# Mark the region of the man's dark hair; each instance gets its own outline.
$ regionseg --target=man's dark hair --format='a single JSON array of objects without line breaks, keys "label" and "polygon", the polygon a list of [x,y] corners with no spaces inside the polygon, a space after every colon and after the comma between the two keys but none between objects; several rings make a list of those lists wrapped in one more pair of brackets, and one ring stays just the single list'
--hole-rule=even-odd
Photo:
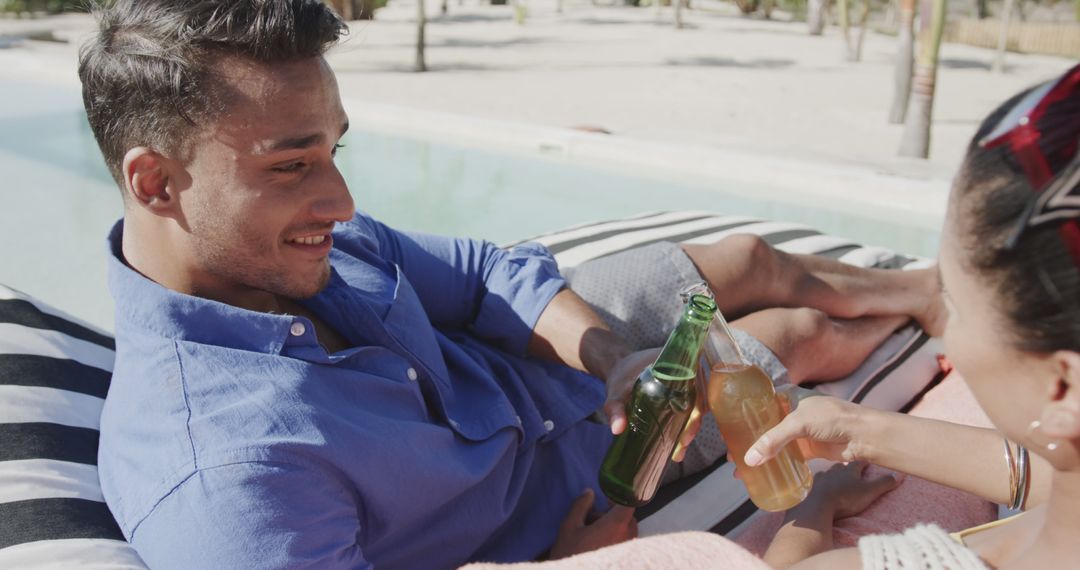
[{"label": "man's dark hair", "polygon": [[215,64],[224,56],[239,56],[263,63],[277,63],[320,56],[348,30],[345,24],[329,7],[317,0],[117,0],[98,10],[99,32],[82,46],[79,62],[84,104],[92,130],[114,179],[123,187],[122,161],[127,150],[142,145],[165,153],[178,152],[191,132],[224,109],[227,98],[220,91],[213,72]]},{"label": "man's dark hair", "polygon": [[[1080,351],[1080,272],[1061,235],[1058,224],[1048,224],[1026,230],[1013,248],[1004,247],[1033,195],[1033,189],[1007,144],[983,149],[979,143],[1031,89],[1005,102],[983,122],[969,147],[967,156],[955,183],[958,228],[953,231],[961,238],[967,259],[960,260],[985,283],[991,286],[1016,346],[1023,350],[1042,353],[1064,350]],[[1073,95],[1051,105],[1039,124],[1044,136],[1039,140],[1046,156],[1074,157],[1077,141],[1075,127],[1080,119],[1080,97]]]}]

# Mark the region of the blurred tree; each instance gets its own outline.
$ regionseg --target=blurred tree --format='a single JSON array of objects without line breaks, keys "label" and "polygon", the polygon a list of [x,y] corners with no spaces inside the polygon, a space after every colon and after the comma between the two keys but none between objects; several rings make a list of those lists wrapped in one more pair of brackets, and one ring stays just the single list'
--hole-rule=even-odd
[{"label": "blurred tree", "polygon": [[829,0],[809,0],[807,8],[807,16],[808,30],[810,35],[822,35],[826,20],[827,12],[829,4]]},{"label": "blurred tree", "polygon": [[890,113],[889,122],[893,124],[904,124],[910,98],[913,67],[914,20],[915,0],[901,0],[900,7],[900,21],[897,56],[896,57],[894,77],[894,91],[892,108]]},{"label": "blurred tree", "polygon": [[427,69],[425,58],[425,38],[426,16],[424,0],[416,0],[418,12],[417,28],[416,58],[414,71],[419,72],[425,72]]},{"label": "blurred tree", "polygon": [[356,20],[373,20],[376,9],[385,6],[387,0],[326,0],[331,6],[341,17],[347,21]]},{"label": "blurred tree", "polygon": [[1013,9],[1013,0],[1005,0],[1005,4],[1000,17],[1000,23],[999,38],[996,55],[992,68],[994,72],[1003,73],[1005,70],[1005,55],[1007,48],[1008,33]]},{"label": "blurred tree", "polygon": [[940,48],[946,17],[946,0],[924,0],[920,14],[919,53],[914,70],[911,108],[906,119],[899,152],[901,156],[927,158],[929,154],[933,103]]}]

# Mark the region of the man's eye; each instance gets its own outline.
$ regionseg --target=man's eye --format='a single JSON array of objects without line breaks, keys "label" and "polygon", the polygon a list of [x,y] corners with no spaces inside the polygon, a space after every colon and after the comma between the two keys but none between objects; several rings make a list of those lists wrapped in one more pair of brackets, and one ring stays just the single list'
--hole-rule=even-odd
[{"label": "man's eye", "polygon": [[272,170],[276,172],[289,173],[298,171],[304,167],[304,162],[296,162],[281,166],[273,167]]},{"label": "man's eye", "polygon": [[346,145],[342,144],[338,143],[340,144],[335,144],[332,150],[331,154],[332,156],[336,156],[338,152],[339,149],[345,148]]}]

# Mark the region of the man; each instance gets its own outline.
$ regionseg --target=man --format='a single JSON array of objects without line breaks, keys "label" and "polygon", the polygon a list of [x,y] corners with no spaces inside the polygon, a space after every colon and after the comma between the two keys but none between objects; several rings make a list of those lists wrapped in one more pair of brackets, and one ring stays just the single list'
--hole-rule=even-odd
[{"label": "man", "polygon": [[[510,561],[571,554],[633,537],[636,529],[629,509],[612,509],[594,520],[589,512],[607,505],[595,490],[598,466],[612,436],[626,425],[622,405],[631,381],[651,354],[636,352],[566,286],[548,252],[534,244],[503,251],[488,243],[397,232],[357,212],[333,157],[349,124],[324,53],[345,29],[341,20],[315,0],[120,0],[100,14],[101,31],[82,48],[80,70],[89,122],[124,197],[124,218],[110,234],[110,286],[117,303],[117,361],[103,415],[99,466],[104,494],[125,535],[153,568],[443,568],[478,559]],[[921,301],[931,282],[920,273],[894,278],[777,253],[760,242],[740,238],[710,247],[654,249],[633,256],[661,255],[684,273],[724,291],[723,309],[749,315],[738,323],[760,339],[746,342],[785,361],[794,380],[828,377],[848,369],[910,314],[932,322],[936,308]],[[579,271],[583,287],[603,276],[603,263]],[[611,428],[587,419],[606,402]],[[760,308],[807,305],[853,320],[835,321],[819,310]],[[831,349],[836,338],[848,340],[844,350]]]}]

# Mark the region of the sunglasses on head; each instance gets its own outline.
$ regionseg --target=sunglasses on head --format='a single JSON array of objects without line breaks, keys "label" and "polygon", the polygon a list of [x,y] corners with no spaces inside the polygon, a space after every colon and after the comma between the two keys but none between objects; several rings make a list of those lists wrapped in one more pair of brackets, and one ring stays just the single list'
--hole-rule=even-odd
[{"label": "sunglasses on head", "polygon": [[[978,141],[979,146],[988,149],[1006,145],[1034,191],[1014,230],[1005,243],[1005,250],[1014,250],[1025,230],[1051,223],[1061,223],[1059,231],[1075,262],[1080,268],[1080,225],[1077,221],[1080,216],[1080,65],[1076,65],[1058,79],[1032,90],[1005,115],[989,134]],[[1060,107],[1071,108],[1072,112],[1058,112]]]}]

